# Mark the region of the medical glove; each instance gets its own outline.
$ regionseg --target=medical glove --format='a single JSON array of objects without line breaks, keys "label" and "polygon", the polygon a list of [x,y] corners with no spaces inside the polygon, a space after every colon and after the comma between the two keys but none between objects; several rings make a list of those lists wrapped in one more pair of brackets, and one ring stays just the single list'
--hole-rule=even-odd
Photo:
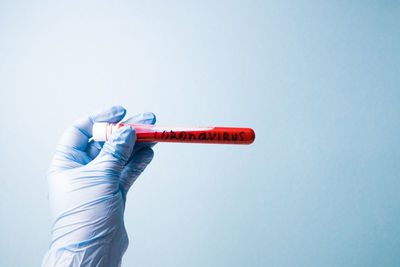
[{"label": "medical glove", "polygon": [[[92,127],[94,122],[105,122],[116,123],[121,121],[125,115],[126,111],[123,107],[115,106],[104,111],[83,117],[66,130],[59,142],[47,176],[48,184],[48,196],[50,204],[52,227],[52,242],[42,262],[42,266],[120,266],[122,257],[128,246],[128,238],[124,223],[124,215],[126,194],[133,183],[151,161],[153,157],[152,143],[135,143],[136,139],[135,130],[131,127],[123,127],[113,133],[109,140],[104,143],[96,142],[90,139],[92,135]],[[151,113],[143,113],[135,116],[126,121],[127,123],[146,124],[155,124],[155,116]]]}]

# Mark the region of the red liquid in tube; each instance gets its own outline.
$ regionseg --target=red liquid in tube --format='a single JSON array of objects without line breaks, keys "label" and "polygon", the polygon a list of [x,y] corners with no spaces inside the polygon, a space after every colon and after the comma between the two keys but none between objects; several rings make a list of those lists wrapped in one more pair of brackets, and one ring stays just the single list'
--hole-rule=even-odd
[{"label": "red liquid in tube", "polygon": [[93,127],[93,136],[95,141],[104,141],[108,139],[112,132],[123,126],[132,126],[136,132],[137,141],[142,142],[163,142],[186,143],[196,143],[219,144],[251,144],[255,138],[255,132],[250,128],[222,127],[176,127],[166,126],[150,125],[124,124],[96,123]]}]

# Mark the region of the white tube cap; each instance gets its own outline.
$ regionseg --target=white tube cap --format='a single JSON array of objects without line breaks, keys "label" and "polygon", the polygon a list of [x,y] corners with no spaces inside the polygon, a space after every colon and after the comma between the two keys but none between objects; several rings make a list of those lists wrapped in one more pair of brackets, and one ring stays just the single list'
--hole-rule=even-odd
[{"label": "white tube cap", "polygon": [[107,141],[107,133],[108,123],[106,122],[101,122],[99,123],[94,123],[92,130],[93,139],[96,141]]}]

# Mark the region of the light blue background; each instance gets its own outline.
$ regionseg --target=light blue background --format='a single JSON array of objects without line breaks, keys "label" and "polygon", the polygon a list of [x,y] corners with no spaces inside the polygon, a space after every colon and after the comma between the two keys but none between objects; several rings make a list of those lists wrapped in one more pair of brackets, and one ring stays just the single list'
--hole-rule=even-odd
[{"label": "light blue background", "polygon": [[158,124],[253,127],[256,133],[256,142],[250,146],[158,144],[154,160],[128,195],[126,223],[131,242],[123,260],[125,266],[400,266],[400,2],[395,0],[361,1],[149,1],[0,1],[0,121],[1,125],[0,266],[38,266],[50,242],[50,225],[45,174],[59,137],[64,129],[77,118],[99,108],[115,104],[125,105],[130,115],[142,111],[152,111],[158,114]]}]

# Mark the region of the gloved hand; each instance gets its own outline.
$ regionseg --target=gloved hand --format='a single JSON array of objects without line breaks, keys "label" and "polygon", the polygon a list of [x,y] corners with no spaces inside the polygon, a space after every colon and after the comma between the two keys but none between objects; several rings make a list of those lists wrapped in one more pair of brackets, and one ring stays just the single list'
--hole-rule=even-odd
[{"label": "gloved hand", "polygon": [[[150,162],[153,157],[152,143],[135,143],[136,135],[133,127],[123,127],[114,133],[105,144],[88,140],[92,137],[92,127],[94,122],[107,122],[118,123],[126,114],[124,107],[115,106],[107,110],[84,117],[66,130],[57,146],[56,152],[48,172],[48,186],[52,223],[52,241],[50,247],[43,260],[42,266],[120,266],[122,257],[128,245],[128,239],[124,224],[124,214],[126,195],[130,187]],[[153,113],[142,113],[131,118],[126,122],[141,124],[155,124],[155,117]]]}]

